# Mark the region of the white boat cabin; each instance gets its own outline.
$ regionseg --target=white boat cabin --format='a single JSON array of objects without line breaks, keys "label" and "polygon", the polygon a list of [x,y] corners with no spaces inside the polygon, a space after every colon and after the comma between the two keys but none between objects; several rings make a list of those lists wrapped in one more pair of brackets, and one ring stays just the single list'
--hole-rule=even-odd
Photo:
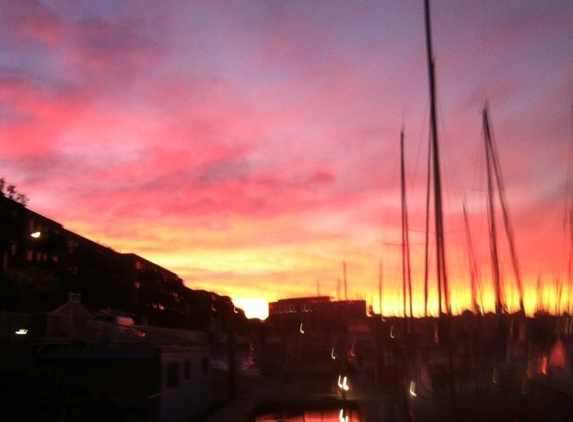
[{"label": "white boat cabin", "polygon": [[212,404],[212,390],[209,360],[209,349],[206,345],[170,346],[128,345],[114,345],[62,349],[46,354],[43,361],[56,367],[59,374],[59,389],[65,416],[64,420],[91,420],[96,421],[111,420],[118,417],[122,420],[169,422],[184,422],[207,410]]}]

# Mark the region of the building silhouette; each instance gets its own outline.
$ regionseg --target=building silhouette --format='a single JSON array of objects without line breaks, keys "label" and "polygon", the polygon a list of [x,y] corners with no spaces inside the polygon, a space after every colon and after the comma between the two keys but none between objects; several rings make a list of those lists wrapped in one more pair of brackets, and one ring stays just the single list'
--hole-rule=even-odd
[{"label": "building silhouette", "polygon": [[226,331],[232,318],[235,329],[245,325],[246,319],[243,311],[235,309],[231,298],[212,292],[187,288],[177,274],[134,253],[121,253],[64,228],[62,224],[28,209],[24,204],[2,194],[0,200],[0,311],[19,312],[48,312],[57,308],[67,301],[69,293],[81,294],[82,302],[85,306],[94,310],[107,310],[133,317],[137,323],[168,327],[206,331]]}]

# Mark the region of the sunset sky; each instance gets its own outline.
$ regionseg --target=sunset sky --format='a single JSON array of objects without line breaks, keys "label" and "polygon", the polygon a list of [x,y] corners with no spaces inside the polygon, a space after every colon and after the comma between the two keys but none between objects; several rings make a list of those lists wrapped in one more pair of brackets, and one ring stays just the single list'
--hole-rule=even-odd
[{"label": "sunset sky", "polygon": [[[290,297],[321,295],[343,298],[343,262],[347,268],[348,299],[364,299],[379,313],[378,282],[382,267],[382,313],[401,314],[400,130],[404,127],[407,189],[415,312],[422,310],[426,180],[429,128],[429,96],[424,29],[424,1],[297,1],[5,0],[0,3],[0,175],[29,197],[29,209],[62,223],[65,228],[120,252],[133,252],[178,274],[188,287],[228,295],[252,317],[266,317],[267,302]],[[431,2],[436,72],[448,268],[454,312],[469,307],[469,271],[467,238],[461,211],[465,203],[486,308],[493,309],[486,209],[485,165],[481,111],[488,102],[525,291],[525,304],[530,313],[535,307],[537,279],[544,285],[543,300],[555,306],[556,285],[564,283],[564,295],[569,297],[567,263],[570,246],[563,221],[573,197],[573,4],[570,0],[442,1]],[[506,294],[512,308],[517,294],[500,217],[499,238]],[[436,308],[432,266],[431,309]]]}]

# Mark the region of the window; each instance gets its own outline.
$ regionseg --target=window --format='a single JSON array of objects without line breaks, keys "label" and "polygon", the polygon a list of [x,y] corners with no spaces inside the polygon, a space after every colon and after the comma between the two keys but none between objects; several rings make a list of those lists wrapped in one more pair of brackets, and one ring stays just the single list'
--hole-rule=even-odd
[{"label": "window", "polygon": [[191,362],[189,361],[185,361],[184,366],[184,378],[185,380],[189,380],[191,376]]},{"label": "window", "polygon": [[209,376],[209,370],[210,366],[208,357],[204,357],[202,363],[202,373],[203,377],[205,377]]},{"label": "window", "polygon": [[67,240],[67,245],[68,251],[69,253],[73,253],[77,250],[79,245],[77,241],[71,240]]},{"label": "window", "polygon": [[166,389],[176,389],[179,385],[179,364],[176,362],[171,362],[166,365]]}]

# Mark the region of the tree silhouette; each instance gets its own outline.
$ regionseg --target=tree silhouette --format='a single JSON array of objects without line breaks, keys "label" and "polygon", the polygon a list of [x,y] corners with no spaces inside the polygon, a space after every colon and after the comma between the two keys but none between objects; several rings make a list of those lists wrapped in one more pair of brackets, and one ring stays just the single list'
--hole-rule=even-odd
[{"label": "tree silhouette", "polygon": [[26,195],[17,191],[15,185],[11,184],[6,187],[6,182],[4,178],[0,178],[0,195],[19,203],[24,206],[26,206],[29,200]]}]

